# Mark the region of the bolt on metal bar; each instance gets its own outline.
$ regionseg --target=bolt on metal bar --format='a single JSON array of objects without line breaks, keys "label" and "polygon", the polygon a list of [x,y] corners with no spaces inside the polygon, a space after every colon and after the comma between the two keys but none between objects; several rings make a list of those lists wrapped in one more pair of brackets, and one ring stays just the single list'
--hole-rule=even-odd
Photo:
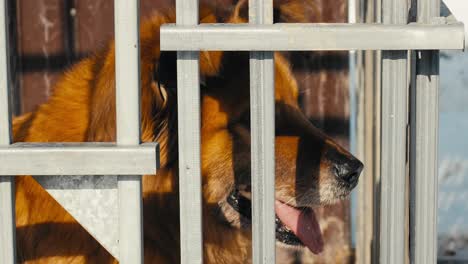
[{"label": "bolt on metal bar", "polygon": [[[140,144],[140,63],[139,40],[139,1],[114,0],[115,10],[115,67],[116,89],[116,109],[117,145],[122,146],[136,146]],[[134,175],[130,176],[118,176],[119,202],[119,257],[120,263],[127,264],[132,264],[143,263],[143,242],[142,209],[142,184],[140,175]]]},{"label": "bolt on metal bar", "polygon": [[[177,56],[178,117],[179,159],[180,224],[180,238],[181,264],[199,264],[203,263],[203,243],[202,220],[202,203],[200,145],[200,119],[199,52],[187,51],[178,51]],[[198,11],[199,5],[198,0],[176,0],[176,21],[177,25],[197,25],[199,21],[199,15]]]},{"label": "bolt on metal bar", "polygon": [[[251,123],[251,167],[252,195],[252,238],[253,264],[268,264],[275,263],[275,213],[274,209],[275,197],[275,121],[274,117],[275,105],[274,95],[275,91],[274,80],[274,56],[273,52],[258,51],[250,52],[250,91]],[[249,25],[273,24],[273,0],[249,0]]]},{"label": "bolt on metal bar", "polygon": [[320,24],[304,23],[267,25],[263,24],[254,25],[244,24],[205,24],[193,26],[180,26],[172,24],[161,26],[161,50],[176,50],[197,51],[202,50],[282,51],[327,50],[397,50],[418,49],[422,50],[443,49],[464,49],[464,29],[462,23],[455,22],[450,24],[425,24],[413,23],[401,25],[383,24]]},{"label": "bolt on metal bar", "polygon": [[[8,166],[0,166],[0,175],[35,175],[39,176],[48,175],[123,175],[148,174],[155,174],[158,164],[158,145],[155,143],[147,143],[136,146],[118,146],[112,143],[16,143],[6,147],[0,147],[0,164],[8,164]],[[54,167],[49,165],[54,163]]]},{"label": "bolt on metal bar", "polygon": [[[405,263],[405,205],[406,181],[407,105],[408,84],[407,79],[407,51],[382,51],[382,107],[381,120],[382,124],[381,137],[381,177],[380,240],[380,264]],[[382,0],[382,15],[384,24],[407,24],[408,10],[407,0]]]},{"label": "bolt on metal bar", "polygon": [[[416,81],[411,90],[411,117],[410,174],[411,187],[410,198],[410,263],[419,264],[437,263],[437,221],[438,161],[438,103],[439,81],[439,51],[416,51]],[[432,19],[438,17],[440,13],[440,0],[417,0],[417,21],[423,23],[430,23]]]},{"label": "bolt on metal bar", "polygon": [[[1,0],[0,3],[0,64],[0,146],[7,146],[12,143],[11,122],[11,109],[9,101],[10,97],[9,94],[10,86],[9,77],[8,44],[8,28],[7,20],[8,16],[7,11],[6,0]],[[0,263],[16,263],[16,237],[15,233],[16,229],[15,216],[15,198],[14,200],[15,190],[14,186],[15,180],[13,176],[2,176],[0,179]]]}]

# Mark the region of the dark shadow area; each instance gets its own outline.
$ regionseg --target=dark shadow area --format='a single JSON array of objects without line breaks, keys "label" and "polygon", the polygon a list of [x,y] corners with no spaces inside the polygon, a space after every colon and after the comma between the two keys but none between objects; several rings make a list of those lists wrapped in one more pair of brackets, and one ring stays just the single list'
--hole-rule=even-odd
[{"label": "dark shadow area", "polygon": [[[82,227],[77,223],[44,223],[20,227],[16,228],[17,234],[17,246],[18,250],[17,254],[19,263],[31,260],[35,260],[42,258],[57,256],[82,256],[89,261],[98,259],[104,263],[110,262],[112,256]],[[89,263],[97,263],[95,262],[86,262]]]},{"label": "dark shadow area", "polygon": [[292,63],[292,67],[294,71],[303,71],[307,73],[319,72],[324,71],[339,71],[348,70],[349,64],[348,66],[349,57],[348,52],[318,52],[303,51],[299,52],[291,52],[287,54]]},{"label": "dark shadow area", "polygon": [[23,73],[35,72],[42,71],[46,70],[52,72],[62,72],[69,67],[83,58],[84,58],[90,54],[78,54],[72,58],[67,54],[65,53],[60,53],[52,55],[45,56],[42,54],[34,54],[22,55],[17,58],[20,63],[21,67],[17,68],[18,72]]},{"label": "dark shadow area", "polygon": [[340,118],[328,117],[324,120],[315,118],[310,118],[309,121],[315,126],[326,133],[328,135],[334,137],[346,137],[346,139],[349,135],[349,120],[344,118]]},{"label": "dark shadow area", "polygon": [[312,188],[315,189],[319,188],[320,158],[323,151],[324,143],[315,142],[314,147],[310,145],[306,136],[301,136],[299,142],[296,164],[295,187],[295,192],[296,200],[300,200],[302,195]]}]

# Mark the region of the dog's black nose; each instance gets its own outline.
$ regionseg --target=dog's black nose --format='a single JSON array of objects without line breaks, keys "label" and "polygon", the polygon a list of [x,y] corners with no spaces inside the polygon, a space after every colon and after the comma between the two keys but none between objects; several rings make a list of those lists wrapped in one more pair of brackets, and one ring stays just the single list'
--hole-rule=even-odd
[{"label": "dog's black nose", "polygon": [[336,177],[350,185],[354,187],[357,183],[360,175],[363,169],[363,165],[360,161],[356,159],[352,159],[345,162],[341,164],[334,164],[333,166],[333,170]]}]

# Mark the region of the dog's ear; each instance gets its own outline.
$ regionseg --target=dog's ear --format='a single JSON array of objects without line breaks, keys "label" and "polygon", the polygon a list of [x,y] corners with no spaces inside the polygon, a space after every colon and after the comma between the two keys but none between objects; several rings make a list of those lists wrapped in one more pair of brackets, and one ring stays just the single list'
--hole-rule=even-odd
[{"label": "dog's ear", "polygon": [[[319,10],[317,4],[314,0],[274,0],[274,23],[289,23],[312,22],[316,20],[319,14]],[[233,14],[229,23],[248,23],[248,7],[249,5],[248,0],[239,0],[234,9]]]},{"label": "dog's ear", "polygon": [[[153,76],[154,83],[151,87],[158,90],[154,92],[159,96],[159,99],[164,100],[164,96],[169,91],[165,91],[165,89],[175,89],[177,82],[177,53],[172,51],[160,51],[159,59],[155,62]],[[202,51],[200,54],[200,73],[201,81],[207,77],[214,76],[220,71],[221,65],[221,61],[223,53],[220,51]],[[211,8],[201,5],[200,8],[200,23],[217,23],[216,17]]]},{"label": "dog's ear", "polygon": [[155,96],[156,103],[159,107],[163,107],[166,103],[168,96],[168,90],[172,89],[176,89],[177,79],[176,53],[177,52],[172,51],[168,51],[166,52],[161,52],[159,59],[154,66],[153,71],[151,84],[151,88]]},{"label": "dog's ear", "polygon": [[248,0],[239,0],[236,5],[235,4],[234,10],[228,22],[229,23],[248,23]]},{"label": "dog's ear", "polygon": [[[159,60],[155,62],[153,69],[153,76],[151,84],[151,88],[153,91],[158,105],[164,105],[171,90],[175,90],[177,86],[177,53],[173,51],[165,51],[160,53]],[[218,51],[212,52],[200,52],[200,79],[203,86],[204,80],[208,77],[216,75],[219,71],[221,67],[221,60],[223,53]]]},{"label": "dog's ear", "polygon": [[[223,52],[219,51],[201,51],[200,54],[200,73],[202,79],[208,76],[214,76],[218,74],[220,70],[221,66],[221,61]],[[218,23],[215,13],[213,11],[213,9],[204,5],[200,5],[200,23]]]},{"label": "dog's ear", "polygon": [[[153,68],[151,87],[155,95],[158,105],[163,105],[166,101],[171,89],[176,89],[177,85],[177,56],[175,51],[171,51],[160,52],[160,57]],[[206,78],[217,74],[221,67],[221,60],[223,53],[221,52],[200,52],[200,82],[202,86],[206,84]]]},{"label": "dog's ear", "polygon": [[315,22],[319,20],[320,11],[316,1],[314,0],[274,0],[274,23],[300,23]]}]

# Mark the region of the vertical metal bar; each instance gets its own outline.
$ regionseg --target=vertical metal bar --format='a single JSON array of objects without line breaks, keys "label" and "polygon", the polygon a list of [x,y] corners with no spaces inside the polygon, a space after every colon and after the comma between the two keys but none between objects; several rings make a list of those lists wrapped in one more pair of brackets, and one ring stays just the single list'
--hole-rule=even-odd
[{"label": "vertical metal bar", "polygon": [[[405,263],[405,206],[406,180],[407,106],[407,51],[382,51],[382,105],[381,156],[381,183],[380,234],[380,263],[384,264]],[[389,24],[406,24],[408,12],[407,0],[382,0],[382,14],[383,22]]]},{"label": "vertical metal bar", "polygon": [[[251,153],[252,209],[252,228],[253,264],[268,264],[275,263],[275,215],[274,208],[275,186],[275,146],[274,142],[275,132],[275,125],[274,114],[275,108],[274,95],[275,91],[274,80],[274,52],[250,52],[250,83],[251,117]],[[273,0],[249,0],[249,23],[254,24],[273,24]]]},{"label": "vertical metal bar", "polygon": [[[372,250],[371,263],[377,263],[380,259],[380,227],[381,221],[380,217],[381,203],[381,174],[382,160],[381,156],[382,152],[382,140],[381,142],[382,134],[382,80],[383,76],[382,65],[382,51],[376,51],[372,61],[375,66],[374,78],[375,88],[373,95],[373,102],[375,113],[372,118],[375,118],[373,132],[374,137],[373,139],[374,145],[372,149],[374,157],[372,160],[373,164],[374,183],[373,190],[374,192],[372,197],[375,201],[373,204],[373,213],[374,219],[373,218]],[[384,0],[373,0],[374,4],[374,17],[376,23],[382,23],[383,20],[381,11]]]},{"label": "vertical metal bar", "polygon": [[[358,86],[361,91],[358,98],[358,151],[357,155],[364,161],[365,167],[358,188],[358,212],[356,256],[357,263],[362,264],[378,263],[379,259],[379,245],[378,240],[380,220],[380,189],[378,184],[380,181],[380,137],[381,111],[380,102],[381,98],[380,94],[381,90],[381,66],[380,51],[362,51],[362,60],[361,64],[362,68],[361,79]],[[380,1],[372,0],[365,0],[361,9],[362,21],[366,23],[379,23],[381,10]]]},{"label": "vertical metal bar", "polygon": [[[383,74],[382,69],[382,51],[375,51],[375,55],[373,58],[372,62],[375,66],[374,77],[375,89],[373,95],[373,102],[375,114],[372,116],[375,118],[373,131],[374,139],[373,137],[374,146],[372,147],[374,158],[372,159],[373,163],[374,184],[373,189],[374,192],[372,196],[374,200],[373,205],[373,214],[374,218],[373,221],[372,246],[371,253],[372,251],[371,263],[377,263],[380,259],[380,227],[381,221],[380,217],[381,203],[381,174],[382,160],[381,156],[382,152],[382,140],[381,142],[382,134],[382,77]],[[382,5],[384,0],[373,0],[374,4],[374,17],[376,23],[382,23],[383,20],[382,15]]]},{"label": "vertical metal bar", "polygon": [[[177,51],[178,118],[179,156],[179,180],[180,202],[180,227],[181,263],[186,264],[190,263],[197,264],[203,263],[202,208],[200,150],[200,101],[199,78],[199,53],[188,51]],[[198,0],[176,0],[176,21],[178,25],[196,25],[199,21],[199,14],[198,10],[199,6]]]},{"label": "vertical metal bar", "polygon": [[[116,102],[116,108],[117,144],[122,145],[140,145],[140,63],[139,40],[139,1],[115,0],[115,54]],[[143,263],[142,206],[142,189],[141,176],[135,175],[133,176],[119,176],[118,180],[119,196],[119,257],[120,263],[127,264]]]},{"label": "vertical metal bar", "polygon": [[[375,81],[375,51],[357,51],[357,82],[355,82],[356,96],[356,155],[366,164],[360,181],[357,188],[356,231],[356,263],[361,264],[368,264],[372,263],[372,240],[374,225],[374,220],[373,215],[375,202],[373,198],[374,194],[374,175],[373,171],[374,167],[374,134],[376,120],[373,116],[377,113],[374,108],[374,94],[376,90]],[[359,2],[358,17],[358,22],[374,22],[375,6],[373,0],[365,0]],[[367,9],[367,13],[363,12]],[[350,68],[350,76],[352,75]]]},{"label": "vertical metal bar", "polygon": [[[438,104],[439,74],[439,51],[416,51],[416,82],[411,91],[411,137],[410,160],[411,192],[410,243],[410,255],[411,263],[420,264],[436,263],[437,257],[437,201],[438,179],[437,175],[438,167]],[[440,15],[440,0],[417,0],[417,21],[421,23],[430,23],[432,19]]]},{"label": "vertical metal bar", "polygon": [[[9,77],[8,33],[7,12],[6,0],[1,0],[0,3],[0,64],[0,146],[6,146],[12,143],[11,125],[11,109],[9,101],[10,98],[9,93],[10,88]],[[0,263],[16,263],[16,249],[15,222],[14,177],[7,176],[5,177],[0,177]]]}]

